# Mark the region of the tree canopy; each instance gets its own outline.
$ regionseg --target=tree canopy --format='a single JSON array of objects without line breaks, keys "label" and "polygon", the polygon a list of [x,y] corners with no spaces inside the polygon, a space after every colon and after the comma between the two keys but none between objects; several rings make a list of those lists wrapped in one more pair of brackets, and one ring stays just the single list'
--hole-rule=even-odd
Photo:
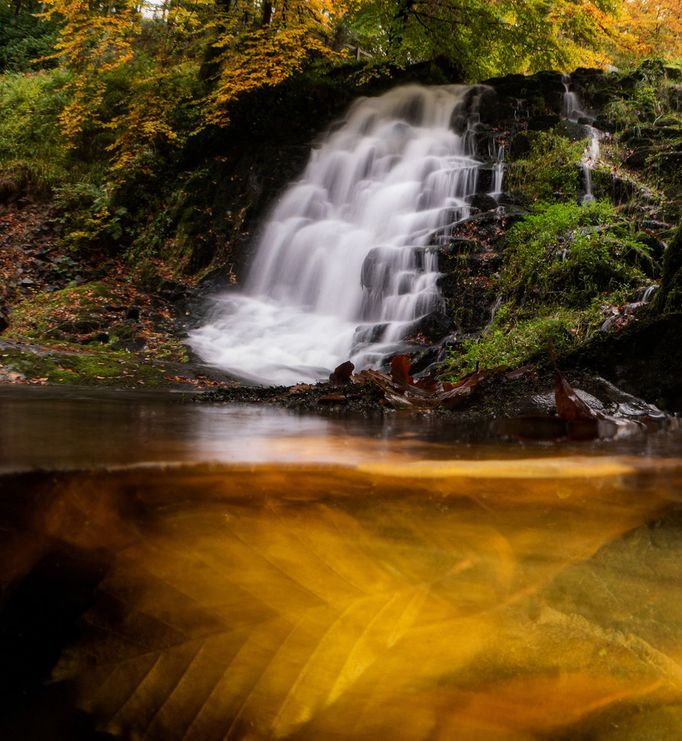
[{"label": "tree canopy", "polygon": [[653,55],[676,57],[682,56],[682,0],[395,0],[44,0],[0,0],[0,71],[22,71],[59,66],[65,71],[66,101],[59,118],[64,141],[72,147],[95,146],[109,155],[114,171],[149,170],[155,155],[182,144],[186,137],[206,127],[228,125],[231,105],[237,97],[264,86],[275,85],[303,69],[329,68],[361,57],[369,69],[383,63],[401,66],[440,56],[449,58],[469,81],[500,74],[552,68],[567,71],[577,66],[603,66]]}]

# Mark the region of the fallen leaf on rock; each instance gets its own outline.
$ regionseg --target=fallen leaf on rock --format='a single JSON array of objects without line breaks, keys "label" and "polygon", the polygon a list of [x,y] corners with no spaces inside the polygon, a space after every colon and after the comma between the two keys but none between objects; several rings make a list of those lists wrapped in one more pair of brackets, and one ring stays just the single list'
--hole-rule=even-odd
[{"label": "fallen leaf on rock", "polygon": [[314,387],[310,384],[301,383],[290,387],[287,392],[291,396],[301,393],[309,391]]},{"label": "fallen leaf on rock", "polygon": [[413,379],[410,374],[410,368],[411,364],[409,356],[404,354],[400,354],[393,357],[391,361],[391,380],[395,383],[407,385],[413,385]]},{"label": "fallen leaf on rock", "polygon": [[414,386],[430,393],[437,393],[444,390],[443,384],[436,378],[432,376],[421,378],[413,381]]},{"label": "fallen leaf on rock", "polygon": [[326,403],[345,402],[347,399],[345,395],[341,393],[337,393],[335,394],[327,394],[318,398],[318,403]]},{"label": "fallen leaf on rock", "polygon": [[332,385],[343,385],[351,383],[351,378],[353,371],[355,368],[354,364],[350,361],[346,361],[337,367],[330,375],[329,380]]},{"label": "fallen leaf on rock", "polygon": [[555,366],[555,401],[558,415],[563,419],[569,422],[595,420],[599,417],[578,395],[559,370]]},{"label": "fallen leaf on rock", "polygon": [[516,380],[522,378],[526,376],[537,376],[535,369],[531,366],[526,365],[519,368],[514,369],[505,373],[505,380]]},{"label": "fallen leaf on rock", "polygon": [[[479,383],[485,378],[496,373],[498,371],[477,371],[465,377],[455,384],[442,384],[435,379],[421,379],[420,383],[411,385],[395,379],[395,375],[399,377],[405,367],[405,362],[400,360],[396,363],[392,363],[392,372],[395,365],[398,370],[396,374],[389,375],[378,371],[370,370],[363,371],[355,376],[356,382],[365,382],[373,384],[381,389],[387,402],[396,408],[401,408],[417,410],[428,410],[440,408],[447,409],[452,409],[463,403],[471,394]],[[408,356],[396,356],[400,359]]]}]

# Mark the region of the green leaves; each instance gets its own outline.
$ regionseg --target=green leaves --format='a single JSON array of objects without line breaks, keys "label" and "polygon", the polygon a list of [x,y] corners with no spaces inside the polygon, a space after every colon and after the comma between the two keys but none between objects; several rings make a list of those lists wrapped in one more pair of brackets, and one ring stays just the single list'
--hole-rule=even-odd
[{"label": "green leaves", "polygon": [[459,3],[446,0],[368,0],[358,5],[347,21],[351,34],[358,38],[360,45],[372,51],[376,56],[391,59],[401,65],[442,55],[457,61],[470,79],[484,79],[491,76],[513,72],[530,72],[551,68],[567,70],[580,66],[593,66],[604,63],[604,46],[612,43],[610,30],[614,23],[617,10],[614,3],[586,0],[549,3],[544,0],[477,0],[473,2]]}]

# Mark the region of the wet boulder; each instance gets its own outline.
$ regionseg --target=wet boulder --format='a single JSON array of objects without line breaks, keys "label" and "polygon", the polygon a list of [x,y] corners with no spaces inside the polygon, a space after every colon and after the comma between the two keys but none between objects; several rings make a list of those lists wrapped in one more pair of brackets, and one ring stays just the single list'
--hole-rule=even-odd
[{"label": "wet boulder", "polygon": [[497,199],[486,193],[478,193],[469,199],[469,201],[471,206],[476,209],[483,212],[492,210],[497,208],[498,204]]},{"label": "wet boulder", "polygon": [[[682,331],[682,311],[675,312],[661,316],[655,316],[632,323],[619,331],[600,333],[583,346],[561,361],[563,367],[584,369],[597,373],[626,392],[653,404],[664,410],[678,413],[682,412],[682,345],[679,341]],[[672,300],[670,306],[682,306],[682,282],[677,293],[667,294]],[[665,296],[666,292],[659,290],[657,294]],[[659,305],[658,295],[653,304]]]},{"label": "wet boulder", "polygon": [[452,330],[452,322],[448,315],[441,311],[435,311],[417,320],[412,326],[409,333],[410,338],[419,336],[430,342],[436,342],[449,334]]}]

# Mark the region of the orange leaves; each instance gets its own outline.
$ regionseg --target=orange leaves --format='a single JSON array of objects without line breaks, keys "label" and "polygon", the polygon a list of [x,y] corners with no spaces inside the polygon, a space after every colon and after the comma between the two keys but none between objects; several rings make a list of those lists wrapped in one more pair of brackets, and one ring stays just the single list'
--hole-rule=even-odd
[{"label": "orange leaves", "polygon": [[346,361],[337,367],[330,375],[329,381],[333,385],[344,385],[351,382],[352,373],[355,367],[351,361]]},{"label": "orange leaves", "polygon": [[289,26],[261,28],[236,34],[229,32],[215,43],[215,47],[223,50],[220,56],[221,68],[217,86],[209,97],[206,118],[209,124],[226,125],[228,121],[226,106],[240,95],[260,87],[277,85],[301,69],[309,58],[314,55],[333,57],[339,56],[326,44],[313,21],[307,21]]},{"label": "orange leaves", "polygon": [[87,123],[97,121],[105,90],[102,76],[130,62],[133,56],[133,41],[140,29],[141,17],[136,4],[131,0],[125,0],[117,5],[117,13],[92,9],[90,4],[84,0],[46,0],[47,9],[43,15],[47,17],[59,17],[62,21],[60,37],[56,44],[56,57],[60,58],[75,75],[70,85],[71,99],[60,116],[60,124],[67,140],[73,145]]},{"label": "orange leaves", "polygon": [[629,49],[638,56],[654,55],[659,57],[678,58],[682,55],[682,0],[658,0],[654,3],[647,0],[627,0],[622,5],[620,28],[629,45]]},{"label": "orange leaves", "polygon": [[558,415],[564,420],[569,422],[595,420],[597,417],[596,413],[581,399],[559,370],[555,367],[555,402]]},{"label": "orange leaves", "polygon": [[394,356],[391,361],[391,379],[396,383],[401,383],[407,385],[413,385],[413,380],[409,372],[410,370],[410,361],[409,356],[403,354]]},{"label": "orange leaves", "polygon": [[383,392],[386,405],[399,409],[408,409],[414,411],[424,411],[436,409],[454,409],[461,406],[471,395],[480,383],[485,379],[496,375],[499,371],[494,369],[477,371],[464,377],[454,384],[441,382],[434,376],[414,380],[410,374],[410,361],[408,355],[397,355],[392,359],[390,376],[379,371],[369,370],[362,371],[354,376],[353,380],[358,383],[368,383],[377,387]]}]

